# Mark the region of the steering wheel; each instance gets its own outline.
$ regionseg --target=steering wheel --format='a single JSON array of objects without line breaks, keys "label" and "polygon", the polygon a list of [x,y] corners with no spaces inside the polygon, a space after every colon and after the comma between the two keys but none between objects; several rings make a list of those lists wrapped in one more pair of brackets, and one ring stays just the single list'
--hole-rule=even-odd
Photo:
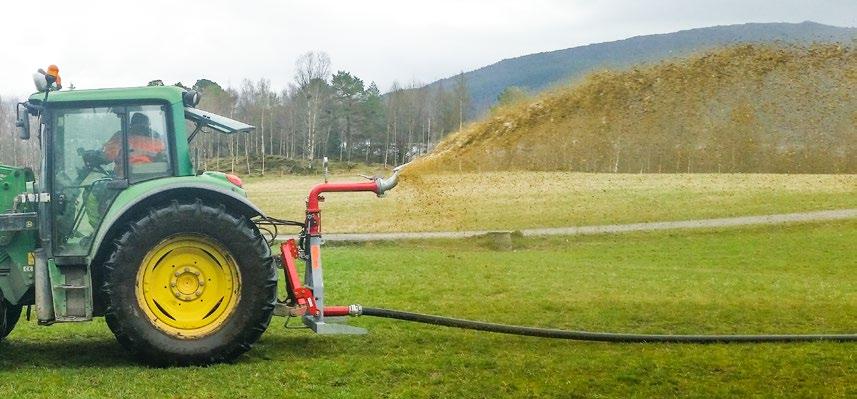
[{"label": "steering wheel", "polygon": [[106,175],[110,174],[101,167],[113,162],[107,159],[103,151],[99,150],[85,150],[82,148],[78,148],[77,152],[83,159],[85,168],[83,173],[80,174],[84,177],[89,172],[97,172]]}]

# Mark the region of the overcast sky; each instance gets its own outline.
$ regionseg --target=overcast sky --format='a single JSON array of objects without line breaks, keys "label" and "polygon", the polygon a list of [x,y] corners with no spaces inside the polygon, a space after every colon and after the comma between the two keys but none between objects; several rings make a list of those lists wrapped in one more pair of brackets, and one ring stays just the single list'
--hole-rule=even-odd
[{"label": "overcast sky", "polygon": [[0,94],[24,95],[32,91],[31,72],[52,63],[59,65],[64,84],[74,83],[79,89],[142,85],[153,79],[190,84],[202,77],[236,87],[244,79],[269,78],[275,88],[282,89],[293,79],[295,58],[308,50],[326,51],[332,59],[333,69],[349,70],[367,82],[376,81],[383,92],[394,82],[428,82],[516,56],[626,38],[631,36],[667,32],[697,27],[750,22],[799,22],[807,20],[838,26],[857,26],[857,0],[738,0],[706,1],[700,0],[620,1],[570,0],[418,1],[396,0],[291,1],[287,0],[195,1],[17,1],[4,2],[0,16],[0,37],[5,38],[0,66]]}]

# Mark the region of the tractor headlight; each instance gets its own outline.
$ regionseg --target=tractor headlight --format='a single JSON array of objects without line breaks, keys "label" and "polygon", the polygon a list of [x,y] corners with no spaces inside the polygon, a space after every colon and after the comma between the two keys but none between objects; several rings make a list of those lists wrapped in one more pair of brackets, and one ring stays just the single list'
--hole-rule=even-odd
[{"label": "tractor headlight", "polygon": [[183,93],[183,102],[185,106],[190,107],[196,107],[199,103],[201,99],[201,96],[199,92],[195,90],[189,90]]}]

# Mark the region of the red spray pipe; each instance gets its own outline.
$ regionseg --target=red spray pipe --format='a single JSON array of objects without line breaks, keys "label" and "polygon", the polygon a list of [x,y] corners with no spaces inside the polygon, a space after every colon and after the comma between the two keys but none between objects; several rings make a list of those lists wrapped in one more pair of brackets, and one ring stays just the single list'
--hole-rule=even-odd
[{"label": "red spray pipe", "polygon": [[378,177],[371,178],[372,181],[366,182],[326,183],[315,185],[311,190],[307,199],[307,208],[306,213],[310,223],[309,234],[315,235],[320,233],[320,208],[319,203],[321,194],[327,192],[374,192],[377,196],[382,196],[388,191],[394,188],[398,183],[399,175],[401,171],[407,164],[403,164],[393,169],[393,173],[390,177],[385,179]]},{"label": "red spray pipe", "polygon": [[320,211],[319,206],[319,198],[322,193],[329,192],[374,192],[379,195],[379,186],[377,181],[373,181],[367,182],[328,183],[318,184],[312,188],[309,194],[307,202],[307,212],[311,213]]}]

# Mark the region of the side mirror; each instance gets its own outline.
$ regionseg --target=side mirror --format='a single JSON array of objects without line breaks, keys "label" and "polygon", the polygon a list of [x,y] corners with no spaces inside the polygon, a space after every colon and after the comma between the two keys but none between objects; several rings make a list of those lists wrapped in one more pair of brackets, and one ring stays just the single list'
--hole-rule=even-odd
[{"label": "side mirror", "polygon": [[23,140],[28,140],[30,137],[30,133],[29,112],[26,107],[23,103],[18,103],[16,109],[16,126],[18,129],[18,137]]}]

